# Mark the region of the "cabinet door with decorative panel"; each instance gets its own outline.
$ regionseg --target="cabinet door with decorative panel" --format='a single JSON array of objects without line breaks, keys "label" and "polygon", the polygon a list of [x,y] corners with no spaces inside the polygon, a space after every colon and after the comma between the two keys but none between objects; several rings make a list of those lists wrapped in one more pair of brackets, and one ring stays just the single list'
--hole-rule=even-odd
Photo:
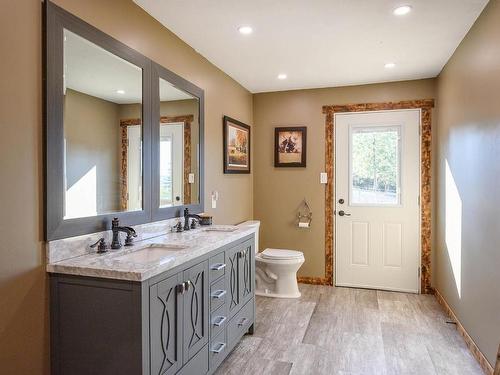
[{"label": "cabinet door with decorative panel", "polygon": [[182,365],[182,307],[183,309],[181,289],[182,273],[179,273],[164,280],[150,287],[150,339],[151,375],[166,375],[175,374]]},{"label": "cabinet door with decorative panel", "polygon": [[208,260],[196,265],[188,269],[183,272],[183,279],[186,286],[186,289],[183,295],[184,319],[183,342],[184,364],[190,359],[208,342],[209,328],[208,317],[209,319],[209,303],[208,296],[209,292],[208,277]]},{"label": "cabinet door with decorative panel", "polygon": [[226,300],[228,312],[228,317],[232,317],[239,309],[241,306],[241,300],[240,283],[241,281],[239,276],[241,264],[240,257],[241,246],[238,245],[226,251],[226,273],[227,283],[226,281],[228,297]]},{"label": "cabinet door with decorative panel", "polygon": [[254,243],[252,239],[252,241],[247,241],[242,244],[239,251],[239,273],[238,273],[240,289],[240,300],[242,305],[252,298],[254,294]]}]

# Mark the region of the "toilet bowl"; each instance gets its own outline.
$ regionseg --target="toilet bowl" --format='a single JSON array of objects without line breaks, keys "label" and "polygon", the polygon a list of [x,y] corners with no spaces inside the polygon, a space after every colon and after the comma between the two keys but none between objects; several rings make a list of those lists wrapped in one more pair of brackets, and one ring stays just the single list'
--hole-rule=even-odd
[{"label": "toilet bowl", "polygon": [[256,270],[255,281],[256,279],[256,295],[271,297],[286,298],[299,298],[301,294],[298,288],[296,273],[305,261],[304,257],[302,252],[298,251],[282,249],[266,249],[255,256]]}]

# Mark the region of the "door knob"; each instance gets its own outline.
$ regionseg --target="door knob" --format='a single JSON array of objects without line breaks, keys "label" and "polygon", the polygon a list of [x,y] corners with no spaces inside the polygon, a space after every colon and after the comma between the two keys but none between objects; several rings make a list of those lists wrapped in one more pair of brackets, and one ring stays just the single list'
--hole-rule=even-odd
[{"label": "door knob", "polygon": [[351,214],[347,213],[346,213],[342,210],[341,210],[338,212],[339,216],[351,216]]}]

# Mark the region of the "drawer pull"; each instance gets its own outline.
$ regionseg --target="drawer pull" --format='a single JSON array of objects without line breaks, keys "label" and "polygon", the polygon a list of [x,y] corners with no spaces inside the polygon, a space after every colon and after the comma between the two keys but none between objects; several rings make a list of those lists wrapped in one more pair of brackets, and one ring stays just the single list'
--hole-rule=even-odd
[{"label": "drawer pull", "polygon": [[217,263],[212,265],[211,266],[211,270],[212,270],[218,271],[223,269],[227,266],[226,265],[225,263]]},{"label": "drawer pull", "polygon": [[219,343],[219,347],[217,349],[213,348],[212,347],[211,352],[218,354],[222,352],[226,346],[226,343]]},{"label": "drawer pull", "polygon": [[226,321],[227,317],[223,316],[217,316],[213,321],[213,325],[219,327]]},{"label": "drawer pull", "polygon": [[238,326],[242,326],[246,324],[248,320],[248,318],[243,318],[238,324]]},{"label": "drawer pull", "polygon": [[219,299],[223,297],[227,292],[226,290],[218,290],[216,291],[211,294],[212,298]]}]

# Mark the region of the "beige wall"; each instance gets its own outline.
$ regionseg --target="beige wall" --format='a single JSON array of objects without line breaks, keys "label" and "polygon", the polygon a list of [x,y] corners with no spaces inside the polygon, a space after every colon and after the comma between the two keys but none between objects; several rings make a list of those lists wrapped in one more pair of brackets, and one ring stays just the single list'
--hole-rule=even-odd
[{"label": "beige wall", "polygon": [[[493,366],[500,339],[500,180],[500,1],[492,0],[448,63],[438,79],[438,101],[439,111],[437,136],[439,144],[437,159],[437,174],[438,202],[435,249],[437,261],[435,285],[449,303],[466,329]],[[457,206],[461,206],[461,214],[458,219],[449,215],[450,209]],[[450,172],[446,178],[446,162]],[[456,244],[457,238],[461,240],[461,246]],[[455,271],[452,264],[456,264]]]},{"label": "beige wall", "polygon": [[[298,273],[302,276],[323,277],[325,266],[324,227],[325,187],[319,183],[319,174],[325,170],[325,117],[322,113],[322,105],[394,101],[416,99],[435,98],[435,79],[337,88],[303,90],[258,94],[254,95],[254,145],[258,151],[254,155],[254,217],[262,222],[260,248],[273,247],[303,250],[306,261]],[[274,126],[307,125],[307,168],[274,168]],[[295,225],[297,209],[303,198],[306,198],[313,213],[312,225],[310,229],[300,229]]]},{"label": "beige wall", "polygon": [[[0,104],[0,176],[0,195],[1,199],[0,232],[0,373],[22,375],[48,373],[49,348],[48,343],[48,293],[46,275],[44,271],[43,227],[42,104],[42,87],[41,4],[39,0],[7,0],[2,2],[0,17],[1,50],[0,69],[2,88]],[[222,118],[225,113],[252,125],[252,95],[203,58],[129,0],[57,0],[58,4],[97,27],[204,89],[206,97],[206,196],[208,203],[210,191],[217,189],[221,193],[218,209],[208,211],[214,214],[216,222],[234,223],[253,217],[253,175],[222,175]]]},{"label": "beige wall", "polygon": [[64,103],[64,130],[66,145],[66,166],[67,186],[68,190],[76,183],[92,168],[96,167],[96,208],[98,213],[120,211],[120,172],[121,134],[118,115],[120,105],[67,88]]}]

